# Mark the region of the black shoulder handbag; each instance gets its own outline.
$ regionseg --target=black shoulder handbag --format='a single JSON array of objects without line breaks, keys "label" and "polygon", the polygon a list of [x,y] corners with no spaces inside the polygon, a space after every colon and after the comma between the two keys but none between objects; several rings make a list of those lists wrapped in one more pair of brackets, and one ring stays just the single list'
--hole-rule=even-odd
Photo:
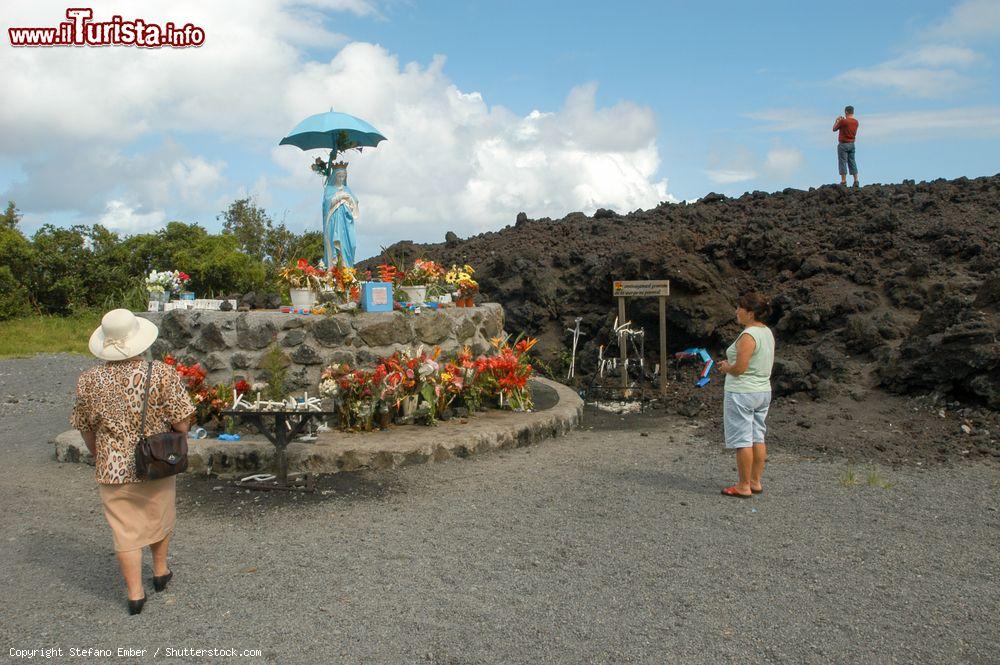
[{"label": "black shoulder handbag", "polygon": [[188,447],[186,433],[173,431],[156,434],[148,437],[144,436],[153,364],[151,360],[147,367],[145,395],[143,404],[139,437],[135,450],[135,459],[137,474],[141,479],[154,480],[177,474],[186,470],[188,466]]}]

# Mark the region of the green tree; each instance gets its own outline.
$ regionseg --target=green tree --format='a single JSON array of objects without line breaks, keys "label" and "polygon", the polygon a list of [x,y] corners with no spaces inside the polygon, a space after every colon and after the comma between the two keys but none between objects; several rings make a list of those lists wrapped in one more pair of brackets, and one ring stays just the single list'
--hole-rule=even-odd
[{"label": "green tree", "polygon": [[15,205],[14,201],[9,201],[6,209],[2,215],[0,215],[0,227],[16,229],[21,218],[21,216]]},{"label": "green tree", "polygon": [[34,252],[31,243],[24,236],[16,226],[9,226],[0,223],[0,264],[9,268],[13,274],[19,277],[19,281],[23,282],[32,269],[32,265]]},{"label": "green tree", "polygon": [[10,268],[6,265],[0,265],[0,320],[15,318],[29,313],[30,307],[27,288],[16,279]]},{"label": "green tree", "polygon": [[199,225],[174,220],[155,232],[124,237],[100,225],[68,227],[42,226],[29,240],[18,227],[21,216],[12,200],[0,218],[0,318],[16,316],[31,311],[63,315],[84,308],[143,307],[147,296],[143,280],[150,270],[180,270],[191,275],[190,289],[205,295],[225,295],[278,288],[277,269],[298,257],[314,262],[322,257],[322,237],[317,231],[299,235],[289,230],[283,221],[275,224],[265,211],[249,199],[242,199],[229,206],[226,230],[215,235]]},{"label": "green tree", "polygon": [[240,251],[235,237],[229,234],[211,235],[206,232],[198,240],[178,250],[174,255],[174,265],[190,275],[191,279],[190,287],[197,292],[206,294],[225,295],[263,289],[273,288],[267,268],[262,262]]},{"label": "green tree", "polygon": [[317,231],[308,231],[299,236],[293,236],[287,258],[281,265],[283,265],[299,258],[303,258],[307,260],[311,263],[315,263],[322,259],[324,255],[322,234]]},{"label": "green tree", "polygon": [[6,211],[0,218],[0,320],[12,318],[29,313],[31,306],[29,297],[28,278],[33,266],[33,249],[30,242],[25,238],[18,228],[20,217],[13,201],[9,201]]},{"label": "green tree", "polygon": [[270,217],[262,207],[258,206],[251,197],[235,200],[222,214],[216,217],[222,220],[224,233],[230,234],[236,238],[240,250],[246,254],[263,262],[268,256],[268,237],[273,233],[273,223]]},{"label": "green tree", "polygon": [[92,304],[87,296],[94,295],[88,285],[93,283],[88,277],[91,254],[86,239],[88,228],[79,225],[68,228],[57,227],[46,223],[32,237],[33,253],[32,269],[29,273],[29,287],[32,297],[41,309],[47,312],[65,314],[71,312],[74,307],[83,307]]}]

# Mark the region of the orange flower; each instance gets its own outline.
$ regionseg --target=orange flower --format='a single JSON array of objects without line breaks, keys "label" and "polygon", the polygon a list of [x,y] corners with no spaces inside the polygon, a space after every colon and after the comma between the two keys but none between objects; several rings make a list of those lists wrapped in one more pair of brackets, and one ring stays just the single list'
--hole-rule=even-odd
[{"label": "orange flower", "polygon": [[537,338],[525,338],[518,342],[515,346],[515,348],[520,355],[530,350],[537,342]]}]

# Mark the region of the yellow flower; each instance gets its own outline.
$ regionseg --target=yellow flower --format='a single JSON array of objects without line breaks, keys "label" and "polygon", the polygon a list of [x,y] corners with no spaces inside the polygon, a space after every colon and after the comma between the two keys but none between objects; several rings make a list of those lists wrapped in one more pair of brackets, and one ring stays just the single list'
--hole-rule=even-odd
[{"label": "yellow flower", "polygon": [[451,380],[452,379],[452,375],[450,373],[446,372],[442,372],[440,376],[442,380],[446,382]]}]

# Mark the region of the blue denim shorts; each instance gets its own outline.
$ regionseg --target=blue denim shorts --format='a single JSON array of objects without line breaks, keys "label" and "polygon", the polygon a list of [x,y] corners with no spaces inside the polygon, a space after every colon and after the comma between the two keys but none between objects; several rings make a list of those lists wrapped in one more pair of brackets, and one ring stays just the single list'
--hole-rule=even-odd
[{"label": "blue denim shorts", "polygon": [[847,175],[848,171],[852,175],[858,175],[858,170],[855,157],[856,148],[854,142],[848,143],[839,143],[837,152],[838,154],[838,169],[840,175]]},{"label": "blue denim shorts", "polygon": [[755,443],[765,443],[766,419],[771,399],[771,391],[762,392],[742,393],[726,391],[724,399],[724,422],[725,444],[727,449],[750,447]]}]

